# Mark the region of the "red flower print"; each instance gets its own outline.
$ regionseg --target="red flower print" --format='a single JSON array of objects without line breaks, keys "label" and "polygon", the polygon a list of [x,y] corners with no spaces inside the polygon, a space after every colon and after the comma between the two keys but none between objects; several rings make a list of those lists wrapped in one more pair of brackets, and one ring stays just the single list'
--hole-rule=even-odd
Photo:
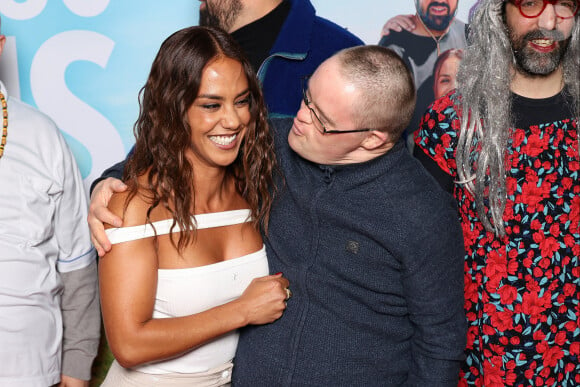
[{"label": "red flower print", "polygon": [[441,136],[441,140],[444,148],[449,149],[451,141],[451,138],[449,134],[446,133]]},{"label": "red flower print", "polygon": [[562,331],[558,332],[557,331],[554,341],[557,345],[562,346],[566,343],[567,339],[566,337],[566,333]]},{"label": "red flower print", "polygon": [[543,341],[541,342],[539,342],[536,346],[536,351],[541,354],[545,353],[549,348],[547,342]]},{"label": "red flower print", "polygon": [[517,376],[516,376],[515,372],[507,370],[509,371],[506,372],[505,381],[505,385],[509,386],[513,386],[515,384]]},{"label": "red flower print", "polygon": [[471,276],[464,276],[464,296],[466,301],[469,301],[473,303],[476,303],[478,299],[478,293],[477,284],[475,283],[471,280]]},{"label": "red flower print", "polygon": [[560,227],[561,226],[557,223],[553,223],[550,227],[550,234],[554,237],[559,237],[561,232]]},{"label": "red flower print", "polygon": [[485,268],[485,273],[488,278],[489,276],[489,281],[486,287],[491,291],[495,291],[499,285],[500,281],[507,276],[507,264],[505,256],[500,254],[495,250],[489,252],[487,260],[487,265]]},{"label": "red flower print", "polygon": [[541,202],[549,196],[550,187],[542,184],[538,187],[536,183],[530,182],[525,182],[522,186],[522,192],[521,199],[523,203],[527,205],[527,213],[533,213],[537,212],[541,210],[543,206],[540,205]]},{"label": "red flower print", "polygon": [[436,124],[435,120],[431,119],[429,119],[427,123],[429,129],[432,130],[434,128]]},{"label": "red flower print", "polygon": [[536,341],[543,341],[545,338],[546,337],[544,333],[540,330],[533,332],[533,339]]},{"label": "red flower print", "polygon": [[563,189],[568,190],[570,190],[573,184],[573,180],[569,177],[564,177],[563,179],[562,177],[561,183],[560,183]]},{"label": "red flower print", "polygon": [[496,332],[495,328],[486,324],[483,327],[483,334],[486,335],[491,336],[496,334]]},{"label": "red flower print", "polygon": [[577,356],[580,355],[580,342],[576,341],[570,344],[570,351],[571,355]]},{"label": "red flower print", "polygon": [[562,351],[561,347],[557,346],[553,346],[555,347],[550,347],[543,355],[543,363],[544,367],[555,367],[557,364],[558,360],[560,360],[564,355],[563,351]]},{"label": "red flower print", "polygon": [[571,283],[565,283],[563,287],[563,294],[568,297],[573,296],[576,291],[576,285],[575,285]]},{"label": "red flower print", "polygon": [[508,196],[513,195],[515,194],[517,187],[517,181],[515,178],[511,177],[507,177],[506,180],[506,188],[507,194]]},{"label": "red flower print", "polygon": [[494,313],[496,314],[491,314],[491,321],[493,326],[500,332],[504,332],[513,328],[513,312],[509,310],[503,310],[505,311]]},{"label": "red flower print", "polygon": [[551,263],[551,260],[547,258],[542,258],[539,263],[539,266],[543,269],[548,269]]},{"label": "red flower print", "polygon": [[484,386],[489,387],[504,387],[503,379],[505,372],[498,366],[494,366],[490,361],[485,361],[483,365],[484,371],[483,370],[484,378]]},{"label": "red flower print", "polygon": [[534,369],[527,369],[524,373],[525,377],[528,379],[529,379],[533,378],[535,371]]},{"label": "red flower print", "polygon": [[[571,247],[577,244],[573,236],[569,234],[566,235],[564,235],[564,242],[566,246],[567,247]],[[566,263],[564,262],[564,264],[568,264]],[[568,260],[569,262],[569,259]]]},{"label": "red flower print", "polygon": [[532,219],[531,226],[530,224],[531,229],[536,230],[540,230],[542,228],[542,224],[536,219],[534,219],[533,221]]},{"label": "red flower print", "polygon": [[542,241],[540,243],[540,247],[542,256],[545,257],[549,257],[551,258],[556,251],[560,248],[560,246],[559,242],[555,238],[550,236],[551,237],[546,238]]},{"label": "red flower print", "polygon": [[570,215],[569,219],[571,223],[570,226],[570,230],[574,233],[580,233],[580,225],[579,227],[580,219],[580,196],[576,196],[572,199],[570,209]]},{"label": "red flower print", "polygon": [[498,290],[499,295],[500,293],[500,299],[502,304],[505,305],[509,305],[513,303],[516,299],[517,297],[517,290],[515,287],[508,285],[502,285]]},{"label": "red flower print", "polygon": [[520,129],[516,129],[513,134],[512,137],[512,143],[514,148],[519,148],[526,137],[526,132]]},{"label": "red flower print", "polygon": [[538,297],[538,291],[524,293],[522,300],[522,311],[530,316],[530,320],[533,324],[537,323],[542,314],[550,304],[549,296],[546,301],[547,292],[542,298]]},{"label": "red flower print", "polygon": [[502,356],[505,354],[505,350],[504,346],[499,345],[495,344],[490,344],[490,349],[492,352],[494,354],[498,356]]},{"label": "red flower print", "polygon": [[547,149],[548,142],[547,139],[549,137],[542,138],[537,134],[533,134],[527,137],[527,143],[523,151],[532,157],[536,157],[545,150]]}]

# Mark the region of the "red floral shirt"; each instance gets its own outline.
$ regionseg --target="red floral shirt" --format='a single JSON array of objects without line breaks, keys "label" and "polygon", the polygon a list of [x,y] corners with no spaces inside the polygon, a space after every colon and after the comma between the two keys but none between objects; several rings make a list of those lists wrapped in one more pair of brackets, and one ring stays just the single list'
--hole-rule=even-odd
[{"label": "red floral shirt", "polygon": [[[552,122],[514,128],[507,154],[507,203],[503,218],[507,236],[499,238],[486,231],[477,214],[474,197],[462,184],[454,184],[454,195],[457,201],[464,234],[465,250],[465,309],[469,324],[466,358],[461,371],[460,386],[580,386],[580,329],[579,325],[580,271],[580,171],[577,120],[560,118]],[[460,123],[454,105],[455,96],[451,94],[436,101],[425,114],[415,140],[416,146],[452,178],[457,179],[455,154]],[[554,98],[545,101],[540,109],[563,109]],[[519,97],[520,104],[513,102],[514,111],[521,115],[527,109],[525,100]]]}]

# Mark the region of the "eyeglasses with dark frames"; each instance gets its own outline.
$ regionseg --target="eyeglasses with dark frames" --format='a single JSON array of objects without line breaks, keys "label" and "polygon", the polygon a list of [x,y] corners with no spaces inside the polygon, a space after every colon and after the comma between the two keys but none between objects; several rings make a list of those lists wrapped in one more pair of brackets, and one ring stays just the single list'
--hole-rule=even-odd
[{"label": "eyeglasses with dark frames", "polygon": [[352,133],[359,132],[365,132],[373,130],[368,128],[363,129],[343,130],[330,130],[326,128],[326,127],[316,112],[311,105],[312,101],[308,97],[308,82],[310,75],[301,77],[302,85],[303,101],[308,109],[310,110],[312,122],[317,130],[324,134]]},{"label": "eyeglasses with dark frames", "polygon": [[578,0],[512,0],[511,2],[519,8],[521,15],[527,18],[535,18],[541,15],[548,3],[554,5],[554,10],[557,16],[561,19],[567,19],[572,18],[577,14],[580,7]]}]

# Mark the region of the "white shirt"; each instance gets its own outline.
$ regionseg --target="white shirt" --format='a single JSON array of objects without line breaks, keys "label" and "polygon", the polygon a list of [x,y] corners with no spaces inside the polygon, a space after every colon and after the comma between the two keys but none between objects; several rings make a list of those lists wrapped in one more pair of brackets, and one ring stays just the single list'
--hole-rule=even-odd
[{"label": "white shirt", "polygon": [[63,327],[60,302],[63,286],[59,272],[69,272],[87,267],[97,258],[91,245],[86,218],[87,203],[81,177],[74,159],[59,130],[49,118],[35,109],[13,98],[8,98],[5,88],[0,81],[0,86],[8,104],[8,134],[4,154],[0,159],[0,386],[47,387],[59,382],[61,370],[61,354]]},{"label": "white shirt", "polygon": [[[260,250],[237,258],[199,267],[180,269],[158,269],[158,281],[153,314],[153,318],[179,317],[198,313],[234,300],[240,296],[254,278],[267,275],[269,271],[265,247],[263,246]],[[192,374],[207,371],[232,360],[235,354],[239,336],[237,330],[225,334],[176,358],[133,368],[141,372],[151,374],[164,374],[171,373]],[[113,228],[105,230],[112,244],[143,238],[169,233],[173,219],[153,223],[155,227],[155,232],[149,224],[122,228]],[[251,220],[250,210],[235,210],[215,213],[203,214],[194,216],[197,229],[211,228],[243,223]],[[176,226],[173,232],[178,232],[180,227]]]}]

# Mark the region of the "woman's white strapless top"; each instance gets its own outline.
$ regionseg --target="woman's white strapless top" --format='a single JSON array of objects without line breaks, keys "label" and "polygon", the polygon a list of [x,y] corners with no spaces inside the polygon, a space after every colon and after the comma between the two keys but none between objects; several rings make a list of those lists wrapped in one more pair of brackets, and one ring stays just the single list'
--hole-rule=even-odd
[{"label": "woman's white strapless top", "polygon": [[[200,267],[180,269],[159,269],[157,289],[153,318],[179,317],[198,313],[231,301],[239,297],[254,278],[264,276],[269,273],[265,249],[263,245],[260,250],[244,256]],[[182,373],[191,373],[204,372],[232,360],[235,354],[238,340],[238,331],[232,331],[173,359],[152,363],[134,368],[134,370],[151,374]],[[198,229],[226,226],[251,221],[250,209],[238,210],[196,215],[194,216]],[[113,244],[154,236],[156,234],[150,224],[137,226],[105,230]],[[169,219],[153,223],[157,235],[168,234],[173,220]],[[176,226],[174,232],[180,229]]]}]

